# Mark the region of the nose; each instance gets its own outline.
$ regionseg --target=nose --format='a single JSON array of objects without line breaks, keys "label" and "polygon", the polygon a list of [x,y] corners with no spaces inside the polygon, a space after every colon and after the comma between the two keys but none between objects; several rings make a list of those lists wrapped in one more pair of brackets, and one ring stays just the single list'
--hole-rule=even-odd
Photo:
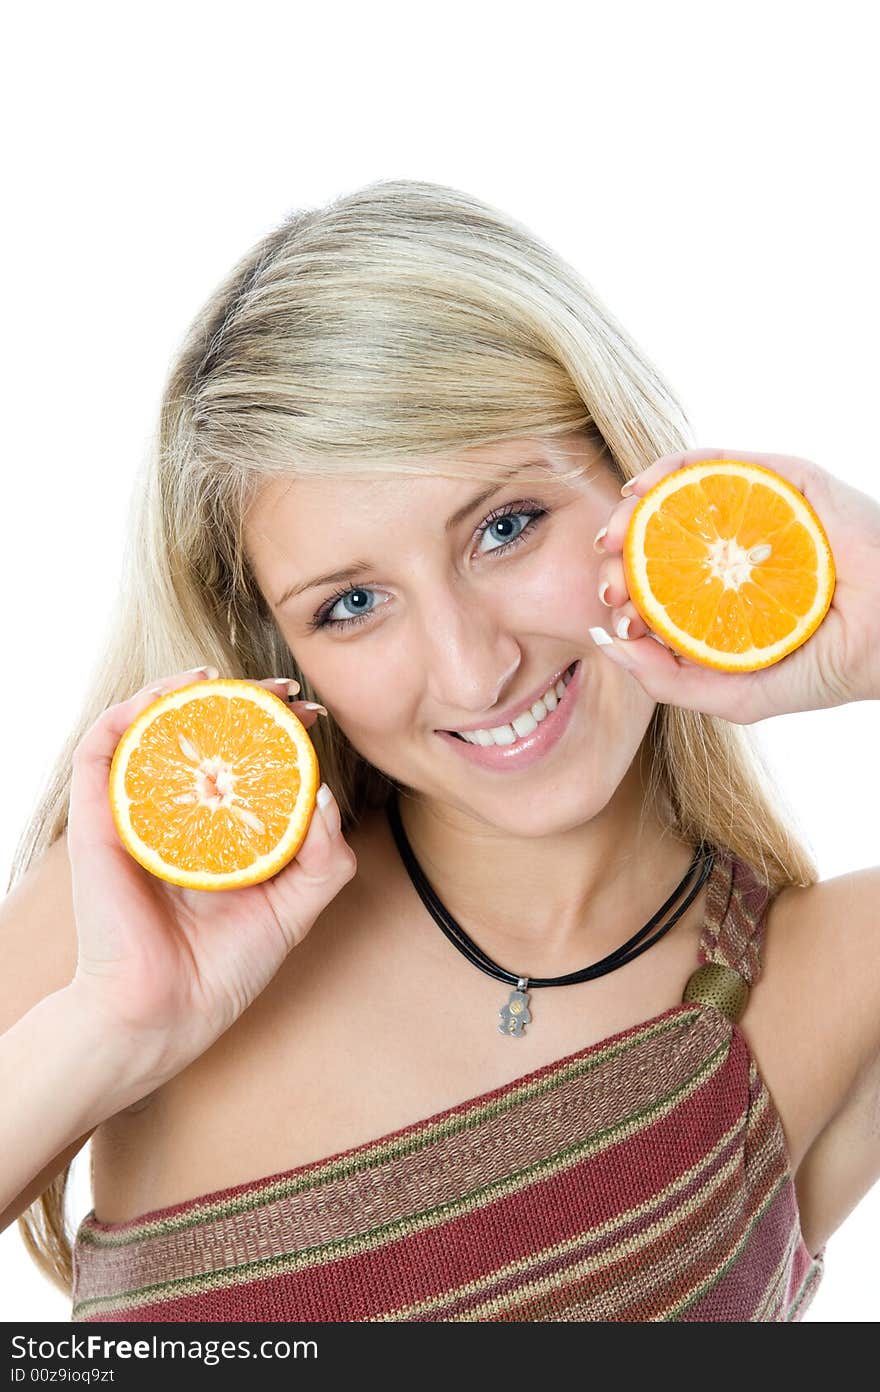
[{"label": "nose", "polygon": [[475,719],[500,704],[521,662],[519,644],[487,600],[474,601],[473,595],[462,594],[453,587],[433,586],[431,606],[426,612],[422,637],[423,669],[427,674],[427,686],[433,705],[451,719]]}]

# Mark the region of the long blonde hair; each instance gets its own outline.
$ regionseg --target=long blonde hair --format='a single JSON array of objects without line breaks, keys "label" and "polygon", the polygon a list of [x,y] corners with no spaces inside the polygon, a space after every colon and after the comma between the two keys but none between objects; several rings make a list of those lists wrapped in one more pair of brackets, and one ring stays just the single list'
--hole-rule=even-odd
[{"label": "long blonde hair", "polygon": [[[410,457],[448,453],[524,435],[553,437],[579,430],[604,447],[610,471],[623,482],[661,455],[694,445],[683,410],[659,374],[578,274],[526,227],[466,192],[422,181],[383,180],[289,217],[256,244],[211,295],[178,350],[164,388],[155,444],[134,485],[119,597],[81,709],[15,852],[8,890],[67,827],[72,752],[102,711],[159,676],[210,661],[225,675],[256,679],[282,673],[300,680],[300,699],[315,699],[256,584],[243,545],[242,523],[257,488],[270,476],[425,472]],[[647,798],[681,839],[727,847],[753,865],[774,889],[814,883],[819,874],[747,729],[704,714],[658,704],[643,742]],[[323,777],[335,790],[347,831],[368,808],[383,806],[392,784],[354,750],[331,718],[311,729]],[[72,1237],[64,1223],[69,1165],[18,1220],[26,1247],[43,1272],[67,1294],[72,1292]]]}]

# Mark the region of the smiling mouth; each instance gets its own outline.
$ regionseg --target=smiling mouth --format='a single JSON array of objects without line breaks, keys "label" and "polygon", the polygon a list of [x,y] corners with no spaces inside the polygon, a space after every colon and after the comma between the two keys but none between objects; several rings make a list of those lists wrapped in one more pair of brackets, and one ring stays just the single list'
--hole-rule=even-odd
[{"label": "smiling mouth", "polygon": [[[573,675],[579,659],[575,659],[564,672],[562,676],[569,678]],[[445,730],[444,733],[451,735],[463,742],[468,743],[461,734],[454,730]],[[526,714],[525,710],[520,714]],[[488,729],[495,727],[485,727]]]}]

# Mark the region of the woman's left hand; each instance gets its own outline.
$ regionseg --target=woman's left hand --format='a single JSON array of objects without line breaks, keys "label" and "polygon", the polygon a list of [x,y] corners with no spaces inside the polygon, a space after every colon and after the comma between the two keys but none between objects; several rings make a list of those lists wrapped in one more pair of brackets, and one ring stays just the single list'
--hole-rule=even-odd
[{"label": "woman's left hand", "polygon": [[[624,664],[653,700],[717,716],[737,724],[750,724],[776,715],[825,708],[862,700],[880,699],[880,502],[855,489],[809,460],[774,454],[749,453],[732,449],[696,449],[659,458],[627,484],[625,499],[614,508],[607,522],[607,533],[593,545],[604,557],[598,572],[599,591],[609,581],[603,602],[610,607],[608,630],[614,641],[598,645],[608,658]],[[763,465],[790,482],[811,504],[826,532],[834,558],[836,584],[832,602],[822,622],[806,642],[769,667],[746,673],[725,673],[681,658],[647,627],[628,598],[622,559],[623,544],[629,520],[639,500],[662,478],[689,463],[722,458],[738,459]],[[624,617],[630,620],[627,638],[619,636],[617,626]]]}]

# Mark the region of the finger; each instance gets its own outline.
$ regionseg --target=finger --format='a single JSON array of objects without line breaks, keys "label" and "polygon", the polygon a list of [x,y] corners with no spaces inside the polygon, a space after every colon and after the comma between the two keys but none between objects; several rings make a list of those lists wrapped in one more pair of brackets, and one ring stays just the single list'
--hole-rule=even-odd
[{"label": "finger", "polygon": [[344,884],[357,872],[357,859],[355,853],[345,840],[341,831],[341,815],[333,793],[324,809],[318,803],[314,806],[305,840],[294,858],[276,875],[264,883],[263,888],[286,939],[294,944],[300,942],[325,907]]},{"label": "finger", "polygon": [[321,716],[327,717],[328,713],[325,707],[317,703],[298,701],[290,702],[290,707],[307,730],[309,730]]},{"label": "finger", "polygon": [[299,684],[295,679],[281,678],[265,678],[255,684],[264,686],[283,699],[287,699],[288,708],[292,709],[306,730],[310,729],[322,714],[325,718],[328,714],[325,707],[319,703],[292,699],[293,695],[301,689]]},{"label": "finger", "polygon": [[806,492],[809,482],[815,477],[818,467],[810,460],[798,457],[728,448],[706,447],[661,456],[623,485],[620,492],[625,499],[633,496],[642,497],[663,478],[672,472],[689,464],[724,459],[758,464],[778,473],[802,492]]},{"label": "finger", "polygon": [[598,573],[597,592],[600,602],[607,608],[626,605],[630,597],[627,589],[623,564],[619,556],[615,555],[607,558],[601,563]]},{"label": "finger", "polygon": [[713,447],[695,448],[681,452],[667,454],[659,457],[620,487],[623,498],[634,496],[642,497],[663,478],[680,468],[692,463],[738,457],[746,460],[746,453],[735,453],[726,449]]},{"label": "finger", "polygon": [[600,567],[598,589],[598,597],[608,610],[605,626],[623,640],[627,641],[644,636],[651,631],[629,598],[622,561],[616,555],[604,561]]},{"label": "finger", "polygon": [[204,666],[199,668],[191,669],[159,678],[142,689],[146,692],[150,692],[154,695],[166,691],[173,690],[200,680],[209,680],[216,679],[219,675],[217,668],[212,666]]},{"label": "finger", "polygon": [[601,628],[590,628],[590,634],[605,659],[622,667],[635,678],[650,697],[657,702],[714,715],[739,724],[750,724],[761,717],[759,698],[761,672],[741,673],[721,672],[692,662],[680,656],[649,632],[638,638],[622,639]]},{"label": "finger", "polygon": [[628,497],[621,502],[615,505],[606,520],[605,526],[599,532],[593,542],[594,549],[601,555],[617,554],[621,553],[630,519],[640,500],[636,497]]},{"label": "finger", "polygon": [[300,684],[294,679],[283,677],[271,677],[257,680],[254,684],[263,686],[284,699],[300,691]]},{"label": "finger", "polygon": [[653,634],[630,602],[624,605],[613,607],[609,612],[606,628],[615,636],[621,640],[628,643],[646,636],[658,637]]},{"label": "finger", "polygon": [[[327,716],[328,712],[324,706],[318,703],[292,700],[290,698],[301,689],[300,684],[294,679],[282,677],[259,679],[241,679],[271,691],[287,703],[307,730],[313,725],[320,715]],[[151,689],[159,695],[186,683],[183,676],[179,679],[170,678]],[[187,680],[193,680],[192,674],[185,674]],[[206,669],[197,669],[204,677]],[[218,672],[212,668],[211,672],[215,678]]]}]

